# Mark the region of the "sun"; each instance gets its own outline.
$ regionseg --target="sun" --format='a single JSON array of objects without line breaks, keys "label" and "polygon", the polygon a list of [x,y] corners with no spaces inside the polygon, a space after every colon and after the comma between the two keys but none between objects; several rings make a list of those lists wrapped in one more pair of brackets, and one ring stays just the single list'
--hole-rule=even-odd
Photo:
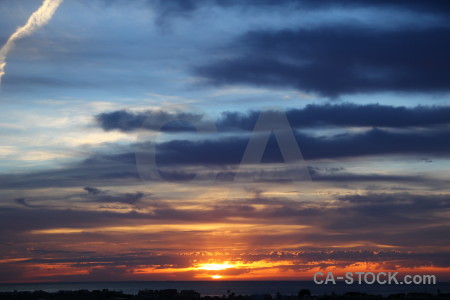
[{"label": "sun", "polygon": [[213,279],[219,279],[223,277],[220,275],[214,275],[210,277]]},{"label": "sun", "polygon": [[233,265],[230,265],[229,262],[224,262],[226,263],[219,263],[201,264],[198,268],[198,269],[203,270],[216,271],[228,269],[233,267]]}]

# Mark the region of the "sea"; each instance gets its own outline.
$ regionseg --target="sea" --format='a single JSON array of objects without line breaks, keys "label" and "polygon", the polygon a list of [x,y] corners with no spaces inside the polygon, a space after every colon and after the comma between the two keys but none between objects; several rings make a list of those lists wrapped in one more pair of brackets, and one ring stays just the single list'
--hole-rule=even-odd
[{"label": "sea", "polygon": [[274,297],[278,292],[282,295],[297,295],[301,289],[309,289],[312,295],[319,295],[343,294],[347,292],[356,292],[386,296],[391,294],[408,293],[426,293],[437,294],[438,292],[445,293],[450,293],[450,282],[437,283],[433,285],[391,285],[369,284],[355,284],[349,285],[342,282],[337,282],[336,284],[318,285],[311,281],[128,281],[126,282],[96,282],[40,283],[0,284],[0,292],[25,291],[35,291],[40,290],[50,292],[56,292],[62,290],[68,291],[83,290],[100,290],[107,289],[113,291],[121,291],[127,294],[137,294],[139,290],[149,289],[152,290],[175,289],[180,290],[194,290],[198,292],[203,296],[221,296],[233,293],[237,295],[259,295],[270,294]]}]

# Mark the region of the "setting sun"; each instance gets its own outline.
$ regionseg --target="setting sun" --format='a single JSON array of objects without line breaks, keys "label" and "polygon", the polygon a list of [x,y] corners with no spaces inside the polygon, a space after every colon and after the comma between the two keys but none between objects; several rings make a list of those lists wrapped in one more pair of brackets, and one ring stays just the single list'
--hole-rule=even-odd
[{"label": "setting sun", "polygon": [[219,279],[223,277],[220,275],[214,275],[210,278],[215,279]]},{"label": "setting sun", "polygon": [[215,271],[227,269],[234,267],[227,262],[224,263],[219,263],[205,264],[201,264],[198,268],[198,269],[203,270],[208,270]]}]

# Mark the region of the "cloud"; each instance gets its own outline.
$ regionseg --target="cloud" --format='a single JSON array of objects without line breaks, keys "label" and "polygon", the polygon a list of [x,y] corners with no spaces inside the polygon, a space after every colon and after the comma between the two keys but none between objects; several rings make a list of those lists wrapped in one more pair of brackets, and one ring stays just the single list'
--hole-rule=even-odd
[{"label": "cloud", "polygon": [[98,124],[106,131],[118,129],[125,132],[141,129],[169,131],[193,131],[193,127],[187,122],[194,123],[200,122],[204,119],[202,114],[188,113],[181,112],[173,113],[161,110],[150,110],[145,112],[135,113],[124,110],[98,114],[95,118]]},{"label": "cloud", "polygon": [[[175,269],[194,267],[195,262],[200,263],[208,262],[204,257],[208,257],[209,261],[222,261],[226,260],[232,263],[241,263],[241,266],[220,271],[224,275],[233,275],[249,273],[263,269],[268,267],[258,267],[258,263],[269,264],[282,271],[304,272],[318,267],[323,268],[332,266],[345,267],[350,267],[354,264],[365,262],[376,264],[373,268],[380,268],[377,270],[393,270],[404,271],[404,268],[433,267],[439,267],[444,268],[449,266],[448,252],[435,252],[429,251],[420,253],[392,250],[377,251],[365,250],[349,250],[323,249],[322,250],[280,251],[271,252],[264,250],[251,253],[239,251],[235,251],[227,253],[213,252],[188,252],[184,253],[144,252],[128,251],[122,255],[90,253],[74,252],[54,258],[31,259],[19,262],[14,269],[21,270],[34,263],[41,263],[50,264],[56,267],[61,264],[69,266],[75,270],[87,270],[84,275],[60,276],[56,275],[51,277],[64,281],[76,278],[80,280],[84,279],[99,280],[103,276],[116,275],[110,279],[137,279],[136,274],[133,274],[136,269],[153,268],[153,273],[161,278],[167,278],[164,269],[170,269],[174,272],[167,279],[186,275]],[[190,275],[183,279],[192,279],[195,274],[204,273],[204,270],[192,270]],[[13,276],[21,276],[20,271]]]},{"label": "cloud", "polygon": [[[382,127],[393,127],[397,128],[410,127],[423,127],[450,124],[450,106],[422,106],[410,107],[373,104],[361,105],[350,103],[341,104],[327,104],[321,105],[311,104],[299,109],[292,108],[285,111],[290,124],[294,128],[329,126]],[[203,121],[205,117],[199,114],[185,113],[172,113],[164,111],[154,111],[134,112],[122,110],[99,114],[95,118],[97,124],[106,131],[117,130],[124,132],[129,132],[144,129],[156,131],[162,130],[176,132],[192,131],[192,126],[189,126],[188,122],[196,123]],[[219,132],[242,130],[252,131],[261,112],[253,111],[245,113],[241,112],[225,111],[215,122]],[[186,123],[168,123],[174,120],[187,120]],[[168,125],[161,129],[164,124]]]},{"label": "cloud", "polygon": [[96,195],[94,196],[101,194],[102,192],[103,191],[97,188],[91,187],[84,187],[85,192],[86,191],[91,195]]},{"label": "cloud", "polygon": [[[348,133],[322,137],[315,137],[301,133],[296,133],[296,138],[303,155],[306,160],[329,158],[358,157],[372,155],[388,155],[397,154],[406,155],[429,154],[447,156],[450,150],[450,146],[447,141],[450,137],[450,130],[399,132],[393,132],[381,129],[374,128],[360,133]],[[157,162],[165,165],[189,164],[212,165],[239,164],[249,139],[242,137],[232,137],[212,140],[191,141],[185,140],[176,140],[162,143],[157,146]],[[280,161],[278,155],[278,146],[275,139],[270,139],[265,152],[268,161]]]},{"label": "cloud", "polygon": [[26,24],[18,28],[8,39],[5,44],[0,50],[0,86],[2,77],[5,73],[4,70],[6,63],[6,58],[8,54],[14,47],[16,41],[35,32],[35,31],[49,22],[59,6],[64,0],[44,0],[43,4],[34,12],[27,21]]},{"label": "cloud", "polygon": [[50,169],[20,174],[0,174],[0,188],[19,188],[56,187],[82,187],[91,184],[104,184],[108,181],[108,185],[114,184],[123,185],[139,179],[139,175],[136,166],[136,162],[134,148],[134,144],[126,150],[131,152],[119,153],[93,153],[83,160],[68,164],[63,165],[57,169]]},{"label": "cloud", "polygon": [[[132,212],[126,213],[84,210],[66,210],[46,208],[35,210],[21,208],[1,209],[0,214],[1,231],[4,241],[15,241],[26,240],[29,244],[39,240],[39,247],[53,246],[56,236],[60,243],[79,241],[88,245],[90,241],[97,241],[101,239],[103,243],[120,245],[119,241],[135,241],[133,247],[137,248],[145,245],[155,248],[164,247],[171,249],[182,241],[184,249],[202,249],[200,243],[214,247],[224,244],[222,233],[228,232],[227,244],[231,245],[235,242],[245,241],[257,249],[292,249],[293,245],[301,244],[303,249],[324,249],[338,245],[354,245],[348,248],[377,249],[380,244],[407,250],[422,245],[424,251],[444,246],[442,238],[449,229],[445,215],[450,209],[450,198],[449,194],[431,195],[416,195],[409,193],[387,193],[383,194],[356,194],[338,197],[332,202],[290,200],[279,197],[274,198],[259,196],[253,204],[248,198],[246,204],[226,201],[214,203],[202,203],[202,209],[180,206],[176,204],[163,208],[154,208],[149,212]],[[57,229],[63,228],[62,232],[53,234],[39,233],[41,229]],[[150,226],[155,230],[139,231],[140,226]],[[82,263],[85,258],[75,258],[69,255],[76,262]],[[95,261],[105,264],[110,260],[105,258]],[[8,244],[4,251],[10,251],[14,244]],[[132,226],[133,230],[121,231],[128,226]],[[213,227],[219,223],[223,223],[223,227]],[[17,222],[13,220],[27,220],[27,222]],[[164,229],[166,224],[170,224],[170,228]],[[81,229],[70,232],[70,228]],[[42,257],[49,255],[43,252]],[[303,228],[296,225],[308,226]]]},{"label": "cloud", "polygon": [[[324,136],[312,136],[299,132],[295,132],[295,137],[305,159],[311,164],[313,160],[351,158],[369,156],[387,156],[391,155],[414,156],[432,156],[447,157],[450,152],[450,130],[444,129],[394,131],[375,128],[363,131]],[[0,175],[0,189],[20,188],[85,186],[89,184],[104,185],[118,184],[122,185],[138,182],[139,178],[136,159],[136,145],[132,144],[117,151],[93,153],[84,160],[65,165],[58,169],[18,174],[6,174]],[[156,144],[156,164],[165,179],[182,180],[189,180],[195,173],[212,171],[221,173],[221,180],[227,180],[233,177],[233,167],[239,166],[248,143],[248,137],[237,134],[233,136],[193,140],[173,140]],[[425,184],[433,184],[433,179],[429,179],[403,175],[397,176],[392,174],[380,176],[376,174],[347,174],[343,172],[332,174],[313,170],[312,176],[315,180],[328,181],[384,181],[394,180],[398,182],[421,182]],[[272,136],[269,140],[263,156],[263,162],[283,163],[276,139]],[[106,196],[87,186],[87,192],[92,193],[100,193],[94,197]],[[121,195],[130,201],[135,195]],[[145,148],[145,141],[141,141],[140,148]]]},{"label": "cloud", "polygon": [[[322,105],[312,104],[307,105],[303,108],[297,109],[293,108],[285,110],[286,115],[292,127],[297,128],[329,126],[368,127],[390,127],[394,128],[415,127],[421,127],[441,125],[445,125],[450,123],[450,107],[444,106],[423,106],[409,107],[374,104],[361,105],[350,103],[342,103],[340,104],[326,104]],[[241,129],[252,130],[260,112],[252,111],[247,113],[235,112],[224,112],[221,118],[217,121],[218,127],[223,130]]]},{"label": "cloud", "polygon": [[[309,170],[311,177],[314,181],[321,181],[334,183],[363,182],[369,182],[374,183],[379,182],[398,183],[410,183],[415,185],[415,187],[423,185],[428,186],[442,187],[446,186],[446,179],[440,180],[435,178],[413,175],[386,174],[370,173],[353,173],[342,170],[331,172],[314,167],[309,167]],[[388,187],[384,185],[384,189]]]},{"label": "cloud", "polygon": [[[227,261],[240,264],[236,267],[219,271],[223,275],[236,275],[249,273],[270,268],[283,272],[287,271],[304,272],[319,268],[334,267],[342,268],[351,267],[363,262],[367,262],[368,270],[377,271],[396,271],[405,272],[405,268],[435,267],[440,268],[445,268],[449,266],[448,252],[429,251],[420,253],[394,250],[375,251],[369,250],[350,250],[322,249],[321,250],[279,251],[270,252],[266,250],[249,252],[237,251],[230,251],[226,253],[205,251],[180,253],[150,252],[128,251],[122,255],[91,253],[75,252],[57,257],[25,260],[13,265],[18,272],[11,272],[13,278],[19,278],[26,269],[36,263],[43,263],[54,266],[56,268],[62,265],[73,270],[75,274],[84,274],[82,275],[48,275],[44,278],[62,281],[72,281],[101,280],[102,276],[115,280],[162,279],[169,280],[174,278],[188,280],[195,279],[195,275],[204,274],[214,275],[209,271],[195,269],[186,272],[182,269],[213,261]],[[152,269],[152,274],[135,272],[146,268]],[[166,269],[170,269],[171,273],[167,275]],[[12,277],[3,276],[8,280]]]},{"label": "cloud", "polygon": [[235,40],[227,49],[227,59],[216,61],[194,69],[195,74],[208,80],[210,84],[221,85],[245,84],[258,86],[289,87],[331,98],[335,98],[345,94],[388,92],[428,92],[441,93],[450,91],[448,83],[450,64],[447,55],[450,50],[450,28],[438,28],[419,30],[403,29],[388,31],[384,31],[346,26],[337,26],[333,28],[323,28],[312,30],[301,29],[295,30],[289,29],[276,31],[264,30],[252,31]]},{"label": "cloud", "polygon": [[25,198],[18,198],[14,200],[14,202],[20,205],[25,207],[32,208],[36,207],[38,206],[31,205],[28,203],[27,202]]},{"label": "cloud", "polygon": [[140,201],[145,197],[145,194],[141,192],[131,193],[110,194],[108,191],[104,191],[97,188],[91,187],[85,187],[84,190],[88,192],[88,198],[93,201],[101,203],[118,203],[135,204]]},{"label": "cloud", "polygon": [[440,125],[450,123],[450,107],[444,106],[420,106],[412,107],[394,106],[375,104],[361,105],[346,103],[333,105],[329,104],[325,105],[308,105],[303,109],[290,109],[286,113],[293,127],[299,127],[319,125],[350,126],[389,127],[416,127]]},{"label": "cloud", "polygon": [[450,5],[444,1],[434,0],[423,2],[425,1],[416,0],[404,2],[380,1],[373,0],[365,1],[352,0],[348,1],[326,0],[322,1],[306,0],[231,0],[227,1],[217,0],[174,0],[170,1],[158,0],[148,0],[147,2],[159,11],[162,16],[168,16],[187,15],[203,7],[218,6],[223,8],[238,7],[245,7],[267,9],[273,9],[279,7],[287,7],[301,10],[316,9],[339,8],[361,8],[368,7],[372,8],[409,10],[413,11],[445,14],[450,12]]}]

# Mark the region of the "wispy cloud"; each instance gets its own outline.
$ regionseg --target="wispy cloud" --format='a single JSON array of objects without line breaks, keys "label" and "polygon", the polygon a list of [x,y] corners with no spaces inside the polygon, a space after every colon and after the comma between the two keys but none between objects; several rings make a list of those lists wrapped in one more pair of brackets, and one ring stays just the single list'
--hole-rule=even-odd
[{"label": "wispy cloud", "polygon": [[49,22],[57,9],[64,0],[45,0],[39,9],[34,12],[30,17],[26,23],[26,24],[18,28],[8,39],[6,43],[0,50],[0,87],[2,76],[5,74],[6,58],[8,54],[14,47],[16,41],[22,38],[31,34]]}]

